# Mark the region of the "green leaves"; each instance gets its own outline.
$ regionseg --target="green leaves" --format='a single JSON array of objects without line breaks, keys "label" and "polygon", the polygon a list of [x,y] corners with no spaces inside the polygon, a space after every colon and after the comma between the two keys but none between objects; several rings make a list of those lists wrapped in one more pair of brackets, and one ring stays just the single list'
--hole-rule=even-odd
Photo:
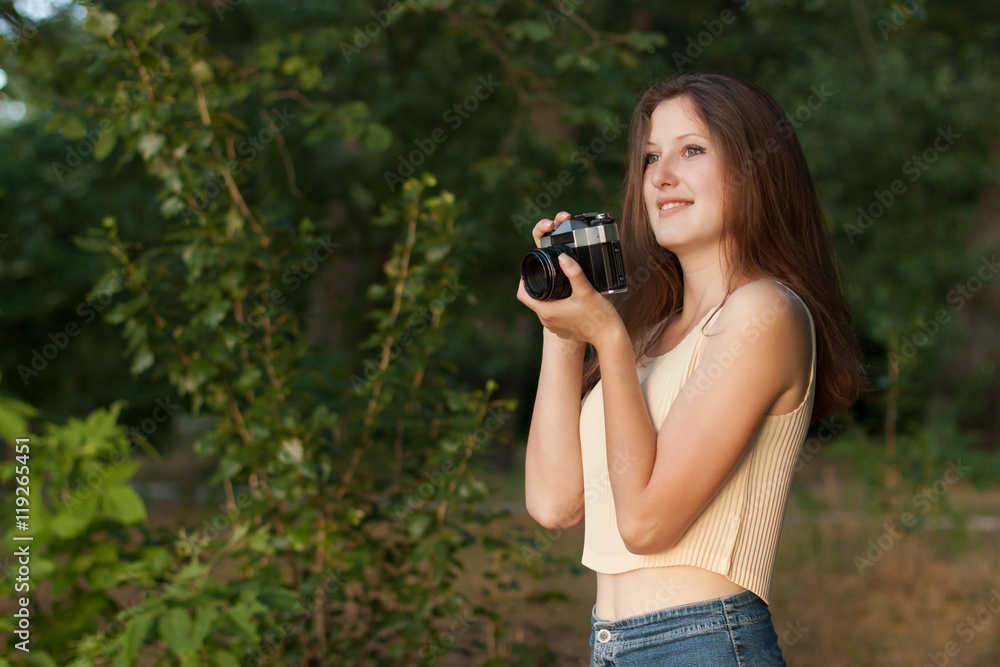
[{"label": "green leaves", "polygon": [[[28,435],[28,418],[36,416],[38,412],[35,408],[25,402],[0,395],[0,437],[9,442],[15,442],[17,438],[22,438]],[[4,375],[0,373],[0,381]]]},{"label": "green leaves", "polygon": [[100,133],[100,137],[94,145],[93,152],[94,159],[98,161],[104,160],[113,150],[117,143],[117,133],[113,129]]},{"label": "green leaves", "polygon": [[37,652],[33,651],[30,655],[27,655],[19,661],[28,667],[58,667],[58,663],[52,658],[50,654],[44,651]]},{"label": "green leaves", "polygon": [[140,615],[129,624],[124,636],[124,651],[119,654],[119,658],[123,658],[124,664],[130,664],[138,654],[141,647],[153,625],[153,617],[149,615]]},{"label": "green leaves", "polygon": [[155,359],[153,352],[148,346],[143,345],[138,348],[134,354],[129,370],[132,375],[138,375],[152,366]]},{"label": "green leaves", "polygon": [[192,642],[190,636],[191,622],[185,610],[174,608],[167,611],[159,620],[158,627],[160,636],[164,641],[168,649],[172,651],[183,659],[188,656]]},{"label": "green leaves", "polygon": [[81,499],[70,499],[65,506],[68,511],[63,511],[55,514],[50,520],[49,524],[56,537],[66,540],[74,538],[84,533],[97,514],[100,501],[96,495]]},{"label": "green leaves", "polygon": [[78,141],[84,138],[86,134],[86,127],[82,118],[74,116],[64,117],[63,124],[59,128],[63,137],[70,141]]},{"label": "green leaves", "polygon": [[205,326],[211,328],[217,327],[232,308],[232,303],[226,299],[220,299],[211,302],[192,319],[192,324]]},{"label": "green leaves", "polygon": [[103,496],[102,512],[107,517],[126,525],[135,523],[144,522],[147,518],[145,504],[135,491],[128,485],[117,485],[106,490]]},{"label": "green leaves", "polygon": [[267,610],[267,608],[258,601],[254,592],[246,591],[240,594],[238,602],[226,610],[225,617],[248,643],[255,644],[259,641],[259,634],[257,628],[257,622],[253,619],[256,613]]},{"label": "green leaves", "polygon": [[[477,76],[432,76],[440,90],[403,83],[377,50],[395,41],[407,53],[409,22],[448,20],[441,9],[481,18],[485,10],[458,2],[411,4],[394,15],[372,49],[372,63],[346,68],[337,42],[343,25],[367,25],[370,12],[345,5],[336,22],[310,15],[294,29],[283,12],[258,24],[244,54],[236,54],[204,27],[217,20],[202,4],[125,2],[112,13],[88,8],[86,48],[64,39],[66,80],[57,87],[75,106],[63,109],[43,95],[34,100],[70,150],[56,174],[67,181],[95,172],[106,179],[87,182],[76,246],[104,262],[85,295],[118,330],[131,373],[166,378],[205,424],[195,449],[215,462],[208,483],[214,496],[190,531],[153,528],[141,497],[129,484],[151,423],[166,437],[173,428],[154,413],[129,415],[129,435],[118,422],[122,404],[45,428],[45,497],[37,502],[50,559],[37,561],[52,585],[56,624],[84,609],[62,637],[45,638],[61,663],[132,665],[155,646],[171,664],[231,666],[257,651],[272,651],[276,662],[326,661],[330,655],[413,661],[445,622],[462,550],[475,544],[472,528],[487,522],[473,511],[486,487],[474,480],[475,456],[491,438],[474,436],[492,405],[484,392],[466,392],[446,348],[471,321],[465,309],[474,296],[461,273],[474,261],[462,223],[463,203],[423,167],[397,189],[386,189],[379,160],[417,129],[436,160],[460,146],[494,142],[487,118],[514,97],[492,61],[463,64]],[[335,308],[370,289],[373,318],[355,323],[347,316],[341,344],[309,347],[307,307],[332,276],[351,276],[346,290],[329,296]],[[558,31],[543,18],[523,16],[523,24],[490,26],[503,45],[511,37],[525,48],[542,48]],[[33,414],[27,406],[0,398],[0,431],[22,431]],[[99,633],[94,618],[113,618],[119,606],[106,593],[124,586],[142,599],[116,615],[120,624]],[[329,228],[332,200],[343,201],[352,232]],[[348,628],[333,621],[350,608],[365,608],[364,627]],[[405,629],[391,647],[372,640],[387,626]],[[511,157],[491,177],[500,185],[517,169]],[[261,5],[226,7],[262,20]],[[30,65],[38,82],[49,81],[41,60]],[[328,653],[308,639],[323,627]],[[226,10],[223,34],[242,25]],[[468,169],[452,152],[450,175]],[[363,375],[358,386],[346,379],[357,367]],[[394,516],[394,505],[423,509]],[[124,385],[115,391],[133,397],[136,389]],[[420,89],[419,105],[407,98]]]},{"label": "green leaves", "polygon": [[378,123],[372,123],[367,127],[365,135],[365,147],[374,152],[382,152],[386,150],[390,147],[393,138],[391,131],[386,127]]},{"label": "green leaves", "polygon": [[283,611],[292,611],[300,601],[301,596],[297,591],[277,586],[262,587],[258,596],[259,601],[267,607]]},{"label": "green leaves", "polygon": [[202,83],[208,83],[213,79],[214,73],[210,64],[205,59],[199,59],[191,64],[191,74],[194,79]]},{"label": "green leaves", "polygon": [[137,145],[140,154],[146,162],[150,161],[155,155],[159,154],[165,143],[165,136],[158,134],[144,134],[139,139]]},{"label": "green leaves", "polygon": [[[900,199],[847,257],[863,302],[876,350],[886,337],[914,331],[946,268],[958,281],[968,269],[955,263],[963,215],[942,212],[974,201],[976,192],[958,183],[994,173],[980,156],[996,122],[976,119],[996,96],[981,38],[954,52],[944,32],[930,40],[912,23],[876,49],[886,99],[918,115],[901,124],[873,97],[865,52],[843,55],[842,44],[858,37],[855,20],[819,2],[800,12],[757,3],[725,22],[692,3],[629,14],[608,3],[405,2],[388,16],[361,4],[303,5],[292,13],[264,3],[149,3],[129,0],[109,12],[89,7],[84,36],[73,22],[19,45],[18,64],[46,133],[9,151],[16,169],[36,168],[18,187],[4,188],[4,223],[42,248],[68,237],[100,261],[83,286],[72,284],[82,252],[42,265],[38,251],[17,265],[4,240],[4,264],[45,285],[45,294],[4,301],[4,313],[66,302],[69,310],[53,311],[60,327],[81,298],[113,300],[100,314],[120,328],[119,346],[95,358],[82,341],[64,352],[82,367],[118,364],[146,383],[162,376],[201,420],[195,451],[211,460],[210,497],[192,531],[156,531],[146,522],[146,507],[130,486],[141,432],[126,438],[116,407],[42,428],[28,404],[0,397],[0,436],[43,431],[44,522],[57,610],[96,609],[82,630],[45,640],[61,665],[77,654],[99,664],[127,665],[154,642],[170,663],[229,666],[258,650],[274,649],[274,664],[325,660],[329,655],[364,656],[389,664],[415,662],[445,626],[465,549],[480,547],[497,569],[489,574],[510,595],[510,539],[499,539],[478,467],[515,410],[481,379],[495,374],[506,388],[521,386],[538,340],[510,334],[527,313],[513,298],[519,259],[531,244],[522,218],[613,207],[623,174],[625,132],[637,90],[691,58],[693,68],[733,70],[776,90],[790,114],[803,107],[812,115],[797,128],[830,203],[833,225],[857,218],[856,209],[948,122],[974,140],[943,156],[919,183],[935,196]],[[77,581],[142,591],[123,634],[99,633],[90,649],[73,641],[118,607]],[[134,401],[129,428],[146,420],[135,381],[112,389]],[[827,107],[809,108],[810,88],[827,82],[835,93]],[[92,385],[88,379],[52,385],[77,401]],[[357,607],[367,611],[349,630],[332,620]],[[313,642],[323,608],[328,655]],[[78,218],[76,227],[55,227],[38,217],[42,200],[46,220]],[[401,638],[388,647],[370,639],[395,628]],[[28,279],[1,292],[28,294]],[[482,616],[496,615],[494,597],[483,604]],[[897,247],[914,248],[911,259],[898,259]],[[901,296],[899,284],[920,288]]]},{"label": "green leaves", "polygon": [[212,630],[214,622],[219,615],[214,605],[206,605],[197,608],[192,621],[187,610],[180,608],[173,608],[168,610],[159,618],[158,625],[159,636],[163,640],[166,647],[184,661],[193,663],[194,659],[199,653],[206,639]]},{"label": "green leaves", "polygon": [[553,30],[549,23],[538,20],[524,20],[511,23],[507,28],[512,40],[517,41],[529,40],[535,42],[542,42],[551,38],[553,34]]},{"label": "green leaves", "polygon": [[626,36],[627,42],[638,50],[653,53],[659,47],[664,47],[667,43],[667,38],[663,33],[657,32],[649,32],[631,31]]},{"label": "green leaves", "polygon": [[433,523],[433,517],[426,514],[415,514],[407,520],[407,532],[412,539],[418,539],[423,536]]},{"label": "green leaves", "polygon": [[118,16],[112,12],[107,12],[99,10],[95,8],[89,8],[84,25],[87,30],[98,36],[110,41],[120,24]]}]

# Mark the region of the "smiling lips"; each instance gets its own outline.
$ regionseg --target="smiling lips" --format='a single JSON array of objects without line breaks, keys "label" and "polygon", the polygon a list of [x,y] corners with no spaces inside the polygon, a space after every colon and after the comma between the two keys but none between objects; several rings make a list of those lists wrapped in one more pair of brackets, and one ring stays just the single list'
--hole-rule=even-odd
[{"label": "smiling lips", "polygon": [[657,206],[660,213],[660,217],[671,214],[681,209],[693,204],[693,201],[674,198],[661,198],[657,200]]}]

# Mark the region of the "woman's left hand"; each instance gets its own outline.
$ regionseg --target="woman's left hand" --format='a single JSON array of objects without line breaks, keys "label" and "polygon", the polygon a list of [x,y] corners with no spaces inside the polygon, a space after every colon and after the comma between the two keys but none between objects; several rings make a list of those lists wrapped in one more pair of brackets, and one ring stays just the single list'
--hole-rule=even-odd
[{"label": "woman's left hand", "polygon": [[625,331],[624,325],[612,303],[594,289],[584,274],[581,266],[573,259],[564,253],[559,255],[560,268],[569,280],[572,290],[571,295],[564,299],[548,301],[536,300],[527,293],[521,279],[516,298],[534,311],[545,327],[563,339],[585,341],[599,348],[602,343]]}]

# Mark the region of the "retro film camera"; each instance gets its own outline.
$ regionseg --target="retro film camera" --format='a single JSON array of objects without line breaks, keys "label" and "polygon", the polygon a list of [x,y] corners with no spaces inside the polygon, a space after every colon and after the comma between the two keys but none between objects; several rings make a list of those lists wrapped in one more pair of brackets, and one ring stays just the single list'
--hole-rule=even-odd
[{"label": "retro film camera", "polygon": [[627,290],[623,259],[616,221],[609,214],[595,212],[577,215],[564,221],[554,230],[544,235],[540,240],[541,247],[531,251],[522,260],[521,273],[527,293],[536,300],[554,300],[566,298],[573,292],[569,280],[559,267],[558,256],[565,252],[580,264],[586,277],[597,291],[604,294],[623,292]]}]

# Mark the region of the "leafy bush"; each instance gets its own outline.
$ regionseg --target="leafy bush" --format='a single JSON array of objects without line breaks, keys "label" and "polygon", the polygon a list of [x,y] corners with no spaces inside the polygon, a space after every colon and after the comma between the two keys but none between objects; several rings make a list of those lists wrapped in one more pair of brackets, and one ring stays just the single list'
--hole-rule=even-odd
[{"label": "leafy bush", "polygon": [[[51,586],[51,606],[33,625],[45,645],[31,659],[66,664],[132,665],[140,656],[156,656],[170,664],[223,666],[297,661],[388,662],[435,659],[451,646],[435,640],[454,614],[471,612],[454,587],[464,551],[478,546],[490,553],[510,548],[483,529],[503,514],[482,509],[487,487],[474,471],[480,454],[511,415],[513,402],[490,400],[495,384],[474,392],[464,388],[440,353],[461,323],[454,305],[472,298],[461,278],[463,235],[457,230],[455,197],[447,191],[431,193],[434,177],[407,180],[376,222],[399,240],[384,264],[385,282],[369,287],[371,336],[359,347],[353,378],[338,377],[306,342],[296,291],[323,262],[344,262],[336,242],[305,218],[292,226],[242,195],[254,176],[254,162],[233,159],[246,108],[262,112],[259,140],[277,141],[289,111],[270,113],[264,107],[275,98],[266,73],[246,79],[237,64],[211,49],[187,24],[201,11],[190,7],[136,3],[115,15],[91,7],[86,25],[98,39],[85,47],[97,73],[93,98],[111,108],[130,99],[126,120],[105,129],[93,151],[100,160],[119,148],[123,165],[139,157],[162,185],[158,198],[167,223],[158,238],[144,244],[122,237],[115,217],[76,240],[79,246],[111,260],[95,292],[113,280],[125,285],[106,319],[120,326],[133,373],[165,377],[196,415],[211,417],[213,425],[196,443],[198,453],[218,460],[211,484],[225,491],[225,509],[194,530],[150,529],[143,502],[128,484],[138,465],[132,451],[144,440],[117,424],[122,402],[62,425],[42,426],[33,458],[36,583]],[[27,433],[28,406],[8,401],[4,405],[5,436]],[[138,590],[140,600],[119,612],[113,593]],[[343,133],[379,131],[357,115]],[[67,112],[59,122],[80,122]]]}]

